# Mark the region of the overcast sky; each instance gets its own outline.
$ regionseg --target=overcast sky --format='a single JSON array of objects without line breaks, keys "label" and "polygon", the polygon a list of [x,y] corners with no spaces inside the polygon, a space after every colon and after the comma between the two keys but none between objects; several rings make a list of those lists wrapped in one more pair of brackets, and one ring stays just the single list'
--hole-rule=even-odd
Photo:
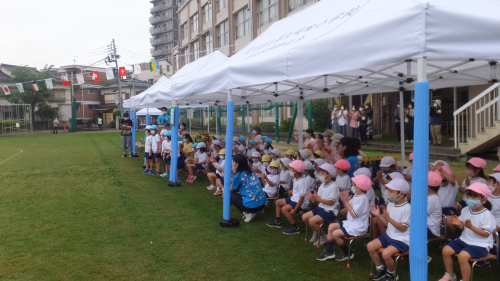
[{"label": "overcast sky", "polygon": [[[140,62],[147,62],[150,58],[149,10],[153,5],[147,0],[87,0],[83,1],[73,0],[1,0],[2,15],[0,21],[2,39],[0,45],[0,63],[32,66],[40,69],[46,64],[52,64],[56,67],[73,64],[75,59],[77,64],[89,65],[107,56],[107,47],[114,37],[118,51],[121,56],[120,64],[132,64]],[[106,67],[102,62],[94,66]]]}]

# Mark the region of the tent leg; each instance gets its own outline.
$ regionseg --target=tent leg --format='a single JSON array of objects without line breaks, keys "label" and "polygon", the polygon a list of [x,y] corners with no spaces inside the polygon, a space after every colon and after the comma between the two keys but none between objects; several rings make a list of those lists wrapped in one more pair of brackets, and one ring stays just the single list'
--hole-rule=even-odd
[{"label": "tent leg", "polygon": [[[232,166],[233,146],[233,126],[234,118],[227,118],[226,125],[226,136],[227,140],[226,145],[225,163],[224,170],[226,171],[224,174],[224,194],[226,195],[223,199],[223,218],[220,222],[220,227],[235,227],[239,226],[239,219],[230,218],[231,177]],[[234,116],[234,101],[232,101],[232,95],[231,97],[232,90],[228,90],[227,116]]]},{"label": "tent leg", "polygon": [[131,113],[133,117],[133,125],[132,130],[133,128],[132,144],[133,153],[132,151],[132,157],[136,157],[140,156],[136,153],[136,146],[137,122],[137,110],[133,109],[135,110],[131,110]]},{"label": "tent leg", "polygon": [[404,106],[403,95],[403,91],[401,91],[399,92],[400,104],[400,129],[401,149],[401,153],[402,165],[404,168],[405,164],[405,144],[404,121]]},{"label": "tent leg", "polygon": [[179,178],[178,180],[177,175],[177,170],[178,158],[177,156],[179,152],[178,136],[179,112],[179,107],[174,105],[176,101],[174,101],[172,106],[174,110],[173,122],[171,122],[171,129],[172,135],[171,144],[172,142],[171,149],[171,158],[170,177],[169,175],[170,182],[168,185],[172,187],[176,186],[180,186]]},{"label": "tent leg", "polygon": [[298,132],[299,150],[301,150],[303,146],[303,101],[304,100],[300,99],[298,101],[298,111],[299,117],[298,128]]},{"label": "tent leg", "polygon": [[[413,186],[426,186],[428,183],[428,163],[429,141],[429,83],[427,80],[426,65],[426,58],[418,58],[418,81],[415,86],[415,119],[420,121],[415,122],[414,135]],[[427,257],[428,259],[427,250],[427,190],[423,188],[414,188],[412,191],[412,207],[411,218],[412,226],[410,229],[410,268],[411,280],[427,280],[428,268]]]},{"label": "tent leg", "polygon": [[276,142],[279,142],[279,110],[278,103],[276,103],[275,106],[275,130],[276,138]]},{"label": "tent leg", "polygon": [[293,130],[297,114],[298,108],[297,103],[295,103],[294,109],[290,124],[289,129],[288,135],[287,138],[287,144],[290,144],[292,133],[293,135]]}]

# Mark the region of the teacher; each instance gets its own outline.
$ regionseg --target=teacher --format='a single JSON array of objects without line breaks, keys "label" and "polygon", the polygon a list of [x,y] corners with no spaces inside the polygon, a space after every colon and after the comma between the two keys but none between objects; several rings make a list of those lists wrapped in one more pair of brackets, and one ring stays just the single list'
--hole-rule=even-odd
[{"label": "teacher", "polygon": [[231,186],[231,194],[230,201],[240,212],[244,214],[244,221],[249,222],[255,218],[256,214],[264,209],[267,199],[262,187],[261,182],[255,173],[249,167],[247,158],[242,154],[237,154],[233,156],[232,168],[234,175]]},{"label": "teacher", "polygon": [[164,129],[170,130],[170,126],[171,118],[167,113],[168,111],[166,107],[161,107],[162,115],[157,118],[157,124],[159,128],[159,131],[161,131],[161,128],[166,128]]}]

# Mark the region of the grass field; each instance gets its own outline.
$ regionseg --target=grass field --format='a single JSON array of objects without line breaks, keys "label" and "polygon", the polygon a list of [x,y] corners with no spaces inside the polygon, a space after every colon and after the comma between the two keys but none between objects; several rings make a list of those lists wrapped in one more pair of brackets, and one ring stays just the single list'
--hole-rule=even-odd
[{"label": "grass field", "polygon": [[[142,174],[143,152],[140,158],[123,158],[119,133],[82,133],[0,138],[0,280],[327,280],[369,280],[370,260],[364,245],[368,240],[355,242],[356,256],[348,269],[345,262],[317,262],[314,257],[322,251],[304,241],[305,229],[301,223],[302,234],[290,237],[283,235],[281,231],[264,225],[275,217],[274,210],[269,207],[251,223],[244,223],[237,229],[223,229],[218,225],[222,215],[222,198],[213,196],[213,192],[207,191],[208,182],[205,177],[192,184],[185,183],[185,174],[181,176],[183,186],[176,188],[168,187],[165,179]],[[429,267],[429,280],[438,280],[444,272],[438,243],[429,247],[433,260]],[[497,266],[476,269],[476,280],[492,280],[499,275]],[[398,271],[401,280],[409,280],[409,263],[406,259],[399,262]],[[242,219],[233,206],[231,216]]]}]

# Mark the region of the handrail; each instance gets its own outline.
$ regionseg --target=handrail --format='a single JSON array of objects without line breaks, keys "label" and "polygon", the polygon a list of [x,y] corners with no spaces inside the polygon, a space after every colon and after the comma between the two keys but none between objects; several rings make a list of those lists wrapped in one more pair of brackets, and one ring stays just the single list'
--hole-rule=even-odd
[{"label": "handrail", "polygon": [[480,94],[475,97],[467,103],[455,111],[453,115],[455,116],[473,104],[481,98],[488,94],[496,88],[500,87],[500,83],[495,83],[487,89],[485,90]]}]

